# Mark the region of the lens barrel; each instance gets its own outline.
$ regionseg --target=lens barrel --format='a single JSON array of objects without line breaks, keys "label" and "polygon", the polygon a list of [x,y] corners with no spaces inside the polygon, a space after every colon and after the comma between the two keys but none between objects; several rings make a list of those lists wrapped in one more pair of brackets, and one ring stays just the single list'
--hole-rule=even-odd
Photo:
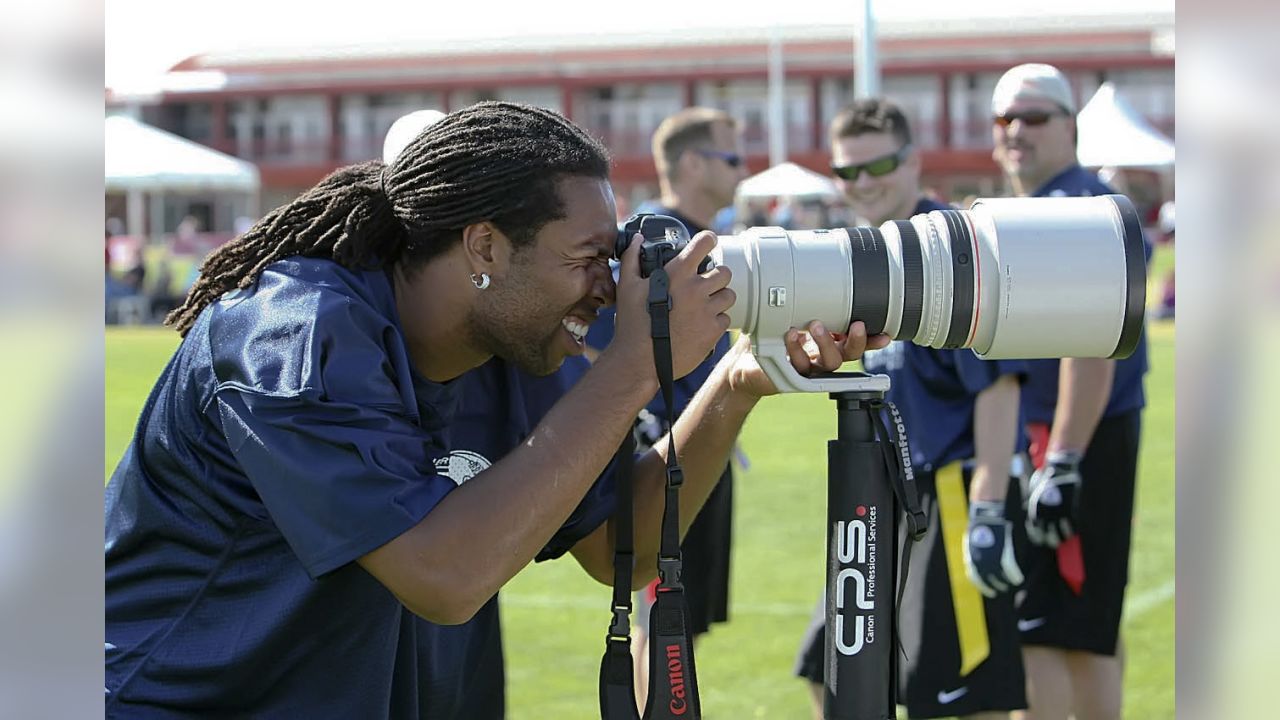
[{"label": "lens barrel", "polygon": [[752,228],[739,235],[722,237],[712,257],[730,268],[738,301],[730,311],[731,325],[751,335],[782,335],[817,318],[830,328],[845,328],[854,320],[864,320],[869,333],[880,333],[934,348],[973,348],[980,356],[997,358],[1126,357],[1136,349],[1142,328],[1145,303],[1145,247],[1138,215],[1126,197],[1113,195],[1090,198],[979,199],[969,210],[935,211],[879,226],[792,232],[774,227]]}]

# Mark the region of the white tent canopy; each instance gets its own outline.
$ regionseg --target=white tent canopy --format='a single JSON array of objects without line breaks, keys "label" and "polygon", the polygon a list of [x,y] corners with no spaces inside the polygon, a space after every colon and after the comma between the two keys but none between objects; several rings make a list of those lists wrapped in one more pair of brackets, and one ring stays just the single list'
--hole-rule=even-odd
[{"label": "white tent canopy", "polygon": [[1114,85],[1108,82],[1102,85],[1077,116],[1079,134],[1078,157],[1081,164],[1087,167],[1117,167],[1162,168],[1174,165],[1174,143],[1153,127],[1118,94]]},{"label": "white tent canopy", "polygon": [[254,165],[124,116],[106,117],[105,130],[105,172],[106,190],[110,192],[149,191],[227,191],[256,193],[260,186],[259,172]]},{"label": "white tent canopy", "polygon": [[835,182],[824,176],[790,162],[784,162],[742,181],[737,189],[737,197],[742,198],[795,197],[816,197],[835,198],[839,194]]}]

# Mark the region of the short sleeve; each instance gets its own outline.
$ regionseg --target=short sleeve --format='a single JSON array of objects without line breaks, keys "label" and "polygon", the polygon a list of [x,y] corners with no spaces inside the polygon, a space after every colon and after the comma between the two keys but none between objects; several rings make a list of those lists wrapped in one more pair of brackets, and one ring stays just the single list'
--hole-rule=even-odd
[{"label": "short sleeve", "polygon": [[363,299],[273,273],[265,273],[254,294],[242,302],[224,303],[210,319],[209,341],[217,385],[209,415],[219,421],[230,450],[282,535],[313,578],[342,566],[389,542],[421,520],[456,484],[436,471],[435,460],[446,455],[425,427],[447,421],[445,415],[423,406],[423,389],[416,386],[402,338],[385,314]]},{"label": "short sleeve", "polygon": [[436,474],[434,460],[442,455],[416,425],[384,411],[322,399],[312,395],[284,398],[237,390],[224,390],[217,395],[218,411],[231,450],[280,531],[313,579],[342,566],[385,544],[418,523],[456,484],[449,478]]}]

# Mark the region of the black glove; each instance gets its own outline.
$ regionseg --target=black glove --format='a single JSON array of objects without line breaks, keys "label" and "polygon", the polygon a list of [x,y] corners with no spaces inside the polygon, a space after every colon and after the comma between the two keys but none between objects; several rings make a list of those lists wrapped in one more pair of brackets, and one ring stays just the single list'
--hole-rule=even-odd
[{"label": "black glove", "polygon": [[1080,452],[1052,452],[1047,456],[1044,466],[1034,472],[1029,483],[1026,526],[1029,538],[1034,543],[1055,547],[1075,533],[1074,522],[1078,508],[1081,483],[1081,478],[1078,467],[1081,459]]},{"label": "black glove", "polygon": [[985,597],[994,598],[997,594],[1007,592],[1022,584],[1024,577],[1016,561],[1012,539],[1012,525],[1004,516],[1004,503],[992,501],[975,501],[970,503],[969,523],[964,542],[964,550],[966,574]]}]

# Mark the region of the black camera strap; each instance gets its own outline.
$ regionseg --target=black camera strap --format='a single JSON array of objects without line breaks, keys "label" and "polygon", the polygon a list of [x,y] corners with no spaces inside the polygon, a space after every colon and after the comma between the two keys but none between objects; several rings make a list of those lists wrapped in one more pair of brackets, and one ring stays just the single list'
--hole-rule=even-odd
[{"label": "black camera strap", "polygon": [[[648,303],[655,366],[667,412],[668,440],[665,501],[658,558],[659,585],[650,617],[648,648],[650,659],[649,686],[645,720],[701,719],[691,635],[687,618],[687,604],[681,579],[682,567],[679,530],[679,490],[683,482],[683,473],[676,456],[674,441],[674,382],[669,315],[671,307],[668,274],[662,266],[650,273]],[[613,619],[606,637],[606,650],[601,662],[600,701],[602,720],[639,720],[632,676],[632,657],[630,645],[630,589],[634,558],[633,535],[633,493],[634,437],[629,434],[618,451],[617,484],[619,497],[615,528],[614,588],[612,602]]]},{"label": "black camera strap", "polygon": [[[890,477],[893,490],[903,511],[907,525],[907,532],[902,542],[901,568],[894,611],[895,615],[894,628],[900,627],[899,617],[909,572],[911,545],[923,537],[927,526],[927,517],[920,506],[919,493],[911,463],[909,446],[905,432],[905,426],[895,405],[891,402],[879,400],[871,403],[868,410],[877,442],[881,448]],[[894,419],[886,429],[881,410],[887,408]],[[895,630],[894,635],[901,653],[906,656],[899,633]]]}]

